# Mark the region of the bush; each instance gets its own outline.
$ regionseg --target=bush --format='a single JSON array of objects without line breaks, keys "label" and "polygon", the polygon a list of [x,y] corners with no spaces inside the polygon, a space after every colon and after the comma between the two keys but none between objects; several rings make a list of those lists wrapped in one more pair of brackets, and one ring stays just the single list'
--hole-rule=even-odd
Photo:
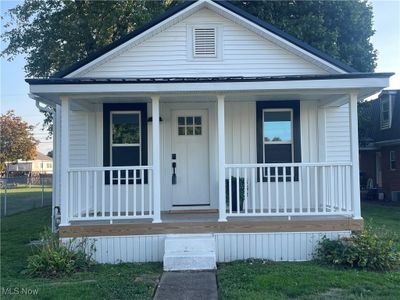
[{"label": "bush", "polygon": [[[79,240],[74,239],[66,243],[62,243],[60,242],[57,234],[52,233],[50,229],[46,229],[41,238],[41,243],[38,247],[37,252],[28,258],[28,263],[27,272],[32,275],[45,277],[50,276],[55,276],[63,274],[69,274],[80,271],[89,269],[94,263],[92,256],[95,250],[93,242],[90,246],[87,239],[85,238]],[[86,253],[86,248],[89,251]]]},{"label": "bush", "polygon": [[377,271],[385,271],[399,268],[400,264],[400,252],[397,248],[393,239],[387,237],[384,233],[379,235],[369,228],[362,230],[362,232],[355,234],[348,238],[342,238],[338,240],[330,240],[325,237],[320,241],[315,253],[315,259],[323,263],[345,266],[353,268],[360,268]]}]

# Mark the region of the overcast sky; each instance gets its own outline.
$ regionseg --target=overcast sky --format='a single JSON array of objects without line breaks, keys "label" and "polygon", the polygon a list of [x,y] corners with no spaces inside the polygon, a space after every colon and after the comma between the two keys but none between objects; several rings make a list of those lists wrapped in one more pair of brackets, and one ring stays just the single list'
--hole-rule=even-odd
[{"label": "overcast sky", "polygon": [[[16,114],[20,116],[29,123],[33,125],[37,125],[34,133],[36,138],[40,140],[39,151],[46,153],[52,149],[52,144],[51,140],[46,139],[47,133],[41,130],[43,117],[36,107],[34,101],[27,96],[28,92],[28,85],[24,82],[25,75],[23,66],[25,62],[23,55],[16,57],[11,63],[2,58],[0,59],[1,71],[1,93],[0,104],[1,112],[3,113],[11,109],[15,110]],[[376,32],[372,40],[374,46],[378,51],[378,58],[376,72],[397,72],[396,76],[392,77],[390,84],[390,89],[400,89],[400,0],[393,0],[391,1],[383,0],[372,1],[374,12],[374,27]],[[1,15],[9,9],[14,7],[23,1],[8,1],[0,0],[1,10]],[[5,46],[1,44],[1,50]]]}]

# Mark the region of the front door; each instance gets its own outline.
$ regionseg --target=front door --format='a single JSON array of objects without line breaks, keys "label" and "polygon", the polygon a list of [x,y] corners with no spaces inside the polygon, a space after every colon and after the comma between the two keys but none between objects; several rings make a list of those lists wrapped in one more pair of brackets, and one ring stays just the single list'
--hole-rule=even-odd
[{"label": "front door", "polygon": [[175,161],[175,179],[171,180],[172,186],[172,200],[173,206],[205,206],[210,204],[209,191],[209,154],[208,121],[208,110],[174,110],[172,113],[172,161],[171,166]]}]

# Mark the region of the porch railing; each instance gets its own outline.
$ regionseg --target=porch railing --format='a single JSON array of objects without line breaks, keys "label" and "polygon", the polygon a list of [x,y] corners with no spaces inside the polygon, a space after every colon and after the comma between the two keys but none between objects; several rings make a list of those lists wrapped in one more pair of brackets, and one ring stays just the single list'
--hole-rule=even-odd
[{"label": "porch railing", "polygon": [[136,166],[134,167],[96,167],[70,168],[68,171],[68,181],[69,185],[68,196],[68,217],[69,221],[91,220],[108,220],[111,222],[115,219],[134,219],[153,218],[154,212],[154,205],[152,195],[152,181],[153,177],[151,166]]},{"label": "porch railing", "polygon": [[226,212],[227,216],[291,216],[314,215],[353,215],[353,205],[351,199],[351,163],[291,163],[289,164],[229,164],[225,166],[225,178]]}]

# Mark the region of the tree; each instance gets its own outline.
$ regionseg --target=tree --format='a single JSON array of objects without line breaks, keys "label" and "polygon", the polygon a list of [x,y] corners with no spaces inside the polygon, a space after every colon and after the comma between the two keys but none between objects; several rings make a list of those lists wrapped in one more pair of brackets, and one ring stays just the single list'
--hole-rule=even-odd
[{"label": "tree", "polygon": [[[8,11],[9,21],[4,24],[4,32],[1,37],[7,44],[1,55],[11,60],[17,54],[25,53],[27,62],[25,68],[28,77],[46,77],[87,56],[102,47],[121,37],[182,0],[166,0],[162,1],[138,0],[112,1],[66,0],[25,0],[25,2]],[[376,52],[368,39],[373,35],[372,24],[372,8],[365,0],[345,1],[267,1],[230,1],[234,4],[336,58],[363,72],[373,71],[376,64]],[[52,116],[47,113],[45,123],[51,133]]]},{"label": "tree", "polygon": [[0,170],[3,170],[6,162],[14,162],[19,159],[26,160],[34,159],[38,142],[33,136],[32,132],[34,127],[29,125],[19,117],[15,115],[14,111],[8,111],[7,113],[0,116]]}]

